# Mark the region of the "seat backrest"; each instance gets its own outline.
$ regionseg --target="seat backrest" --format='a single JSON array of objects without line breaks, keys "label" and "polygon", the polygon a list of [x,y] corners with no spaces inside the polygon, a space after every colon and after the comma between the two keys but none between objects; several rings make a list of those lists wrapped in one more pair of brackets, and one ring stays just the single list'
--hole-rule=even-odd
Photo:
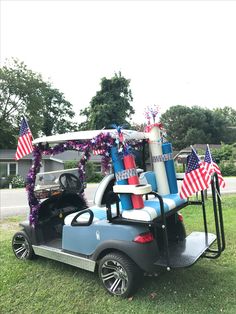
[{"label": "seat backrest", "polygon": [[106,205],[105,203],[106,201],[106,195],[109,191],[113,191],[113,186],[115,182],[114,174],[108,174],[110,175],[106,175],[100,183],[95,193],[94,198],[94,204],[100,207],[102,207]]},{"label": "seat backrest", "polygon": [[149,171],[141,173],[139,178],[140,184],[150,184],[152,187],[152,191],[156,192],[158,191],[158,187],[155,174],[153,171]]}]

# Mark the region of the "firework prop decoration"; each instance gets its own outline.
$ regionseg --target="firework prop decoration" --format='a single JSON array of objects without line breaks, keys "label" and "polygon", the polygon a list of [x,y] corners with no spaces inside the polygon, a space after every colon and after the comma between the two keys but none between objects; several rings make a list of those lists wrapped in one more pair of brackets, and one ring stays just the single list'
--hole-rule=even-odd
[{"label": "firework prop decoration", "polygon": [[[140,184],[138,177],[136,168],[135,159],[133,155],[131,154],[124,156],[124,164],[125,170],[129,170],[131,175],[128,179],[128,184],[131,185],[136,185]],[[136,195],[132,194],[131,197],[131,199],[133,206],[134,209],[140,209],[144,207],[144,203],[143,199],[141,195]],[[133,170],[133,173],[130,171]]]},{"label": "firework prop decoration", "polygon": [[144,114],[147,121],[147,125],[150,125],[151,124],[151,120],[153,120],[152,124],[153,123],[154,125],[155,123],[156,118],[160,111],[158,106],[156,105],[152,105],[154,106],[149,106],[145,108]]},{"label": "firework prop decoration", "polygon": [[154,171],[156,178],[157,183],[158,181],[158,190],[159,194],[164,195],[168,194],[170,193],[167,175],[166,172],[163,153],[162,148],[160,129],[159,127],[155,125],[150,129],[149,134],[149,143]]},{"label": "firework prop decoration", "polygon": [[[119,154],[117,146],[115,146],[111,148],[111,156],[117,184],[120,185],[127,185],[128,183],[127,177],[126,176],[124,164],[122,159],[123,155]],[[124,210],[132,209],[132,204],[131,200],[130,195],[126,194],[120,194],[120,198],[123,211]]]},{"label": "firework prop decoration", "polygon": [[168,180],[169,188],[171,194],[173,194],[178,193],[178,189],[176,175],[174,163],[173,158],[172,147],[171,143],[163,143],[162,146],[163,155],[165,160],[164,163],[165,163],[165,167]]}]

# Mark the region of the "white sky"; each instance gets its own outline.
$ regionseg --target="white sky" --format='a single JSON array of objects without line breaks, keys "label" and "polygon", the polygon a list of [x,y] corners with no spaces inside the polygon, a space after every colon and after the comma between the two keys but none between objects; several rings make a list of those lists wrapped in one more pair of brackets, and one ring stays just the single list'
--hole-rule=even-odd
[{"label": "white sky", "polygon": [[170,106],[179,104],[186,105],[197,105],[210,108],[228,106],[236,108],[236,2],[232,1],[108,1],[18,1],[1,0],[1,65],[5,58],[16,57],[25,62],[32,71],[40,72],[45,79],[50,79],[54,86],[63,92],[67,98],[73,105],[79,121],[79,110],[87,106],[99,88],[100,78],[105,77],[110,78],[116,72],[121,71],[125,77],[131,79],[131,88],[134,99],[133,105],[136,111],[133,121],[141,123],[144,119],[143,111],[146,106],[155,104],[160,106],[163,113]]}]

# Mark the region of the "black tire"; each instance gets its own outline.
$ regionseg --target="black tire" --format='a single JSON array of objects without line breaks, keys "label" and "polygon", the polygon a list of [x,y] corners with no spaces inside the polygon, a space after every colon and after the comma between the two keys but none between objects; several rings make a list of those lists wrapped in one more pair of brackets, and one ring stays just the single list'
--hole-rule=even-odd
[{"label": "black tire", "polygon": [[104,287],[110,294],[118,296],[125,298],[133,294],[138,287],[138,285],[140,278],[141,271],[138,267],[132,260],[122,253],[114,252],[115,253],[110,253],[104,256],[100,261],[98,270],[100,279]]},{"label": "black tire", "polygon": [[20,232],[15,233],[12,239],[12,248],[15,255],[18,259],[25,260],[30,260],[34,258],[35,256],[31,243],[28,236],[27,235],[24,231],[20,231]]}]

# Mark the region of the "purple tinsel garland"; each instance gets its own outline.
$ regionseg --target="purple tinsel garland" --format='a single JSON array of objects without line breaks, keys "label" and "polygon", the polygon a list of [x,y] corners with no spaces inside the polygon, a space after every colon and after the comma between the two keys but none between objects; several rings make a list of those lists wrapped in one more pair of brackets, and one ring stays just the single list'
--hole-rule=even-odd
[{"label": "purple tinsel garland", "polygon": [[[113,145],[117,143],[117,139],[115,139],[108,133],[101,133],[91,140],[83,141],[83,144],[79,141],[73,140],[58,144],[53,147],[45,146],[39,144],[38,146],[34,146],[33,155],[33,163],[31,167],[27,176],[27,184],[26,189],[28,193],[28,200],[30,208],[30,212],[29,219],[31,225],[34,226],[37,224],[38,218],[38,214],[41,204],[35,196],[34,191],[36,176],[40,169],[41,165],[42,155],[48,155],[52,156],[63,152],[69,150],[75,150],[83,153],[83,155],[78,163],[78,171],[81,182],[85,182],[85,168],[86,162],[90,159],[92,151],[100,150],[102,157],[101,163],[102,165],[102,171],[106,174],[110,172],[110,150]],[[126,143],[120,144],[124,154],[130,150],[130,146]],[[139,143],[131,141],[130,145],[137,149],[141,147],[143,143]]]},{"label": "purple tinsel garland", "polygon": [[40,169],[42,156],[41,151],[39,147],[34,146],[33,155],[33,163],[28,173],[27,178],[27,182],[26,189],[28,193],[28,201],[30,209],[30,213],[29,218],[30,224],[34,226],[37,222],[38,218],[38,212],[40,205],[40,203],[34,194],[34,190],[36,175],[39,171]]},{"label": "purple tinsel garland", "polygon": [[91,155],[91,151],[98,150],[103,150],[102,163],[102,169],[105,174],[110,172],[110,150],[115,140],[109,133],[102,133],[98,135],[98,136],[91,140],[88,140],[82,143],[78,141],[74,140],[59,144],[52,147],[46,147],[42,145],[34,146],[33,155],[33,163],[28,173],[27,178],[27,183],[26,188],[28,195],[28,202],[30,207],[30,211],[29,220],[31,225],[36,226],[38,219],[38,212],[41,204],[35,196],[34,191],[36,176],[40,169],[41,165],[42,155],[48,155],[52,156],[63,152],[67,150],[76,150],[84,153],[78,164],[78,171],[80,180],[83,182],[85,181],[85,168],[86,162],[90,159]]}]

